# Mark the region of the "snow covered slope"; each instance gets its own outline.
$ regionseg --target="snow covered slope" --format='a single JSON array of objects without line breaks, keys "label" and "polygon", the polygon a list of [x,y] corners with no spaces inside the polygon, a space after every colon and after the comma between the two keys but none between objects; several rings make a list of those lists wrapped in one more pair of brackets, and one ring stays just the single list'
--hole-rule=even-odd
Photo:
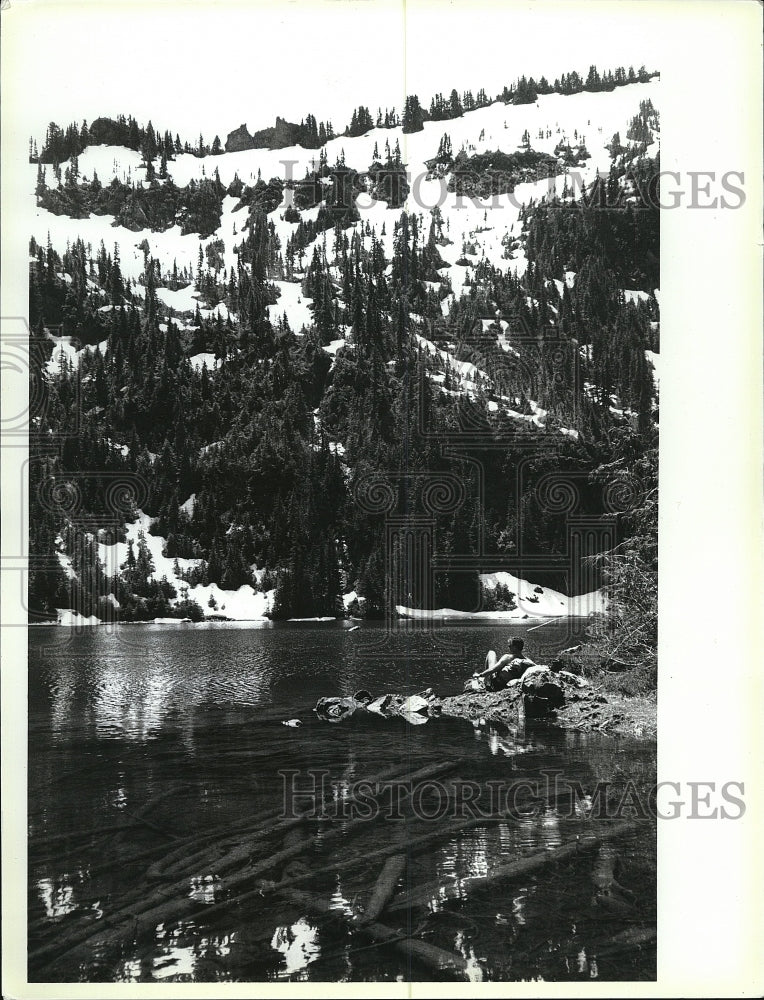
[{"label": "snow covered slope", "polygon": [[[522,252],[513,260],[504,258],[503,236],[518,232],[519,208],[563,187],[564,176],[517,185],[513,193],[497,196],[480,204],[447,190],[443,180],[427,179],[427,161],[435,157],[444,132],[450,136],[455,154],[462,146],[469,155],[498,149],[509,154],[521,147],[523,134],[528,131],[534,151],[552,154],[559,141],[574,143],[583,137],[591,157],[576,168],[578,190],[600,173],[607,175],[611,159],[606,145],[617,130],[623,137],[642,100],[650,98],[657,106],[659,81],[655,80],[606,92],[540,96],[535,104],[513,106],[499,102],[448,121],[426,122],[421,132],[405,135],[400,128],[371,130],[361,137],[336,137],[324,146],[330,165],[344,152],[345,164],[361,172],[368,171],[375,145],[381,149],[398,141],[412,183],[405,209],[426,215],[437,205],[445,218],[450,245],[439,248],[456,296],[461,292],[466,277],[484,256],[495,266],[522,273],[526,265]],[[225,244],[224,261],[226,269],[237,266],[234,245],[240,241],[247,210],[233,211],[238,199],[225,197],[221,225],[215,233],[201,241],[197,234],[182,235],[178,225],[164,232],[127,230],[107,215],[74,220],[37,207],[34,193],[38,166],[30,163],[27,204],[23,207],[29,233],[43,246],[49,237],[54,247],[61,248],[78,237],[95,248],[103,241],[108,251],[118,244],[123,277],[137,280],[144,267],[143,241],[147,240],[150,254],[169,268],[176,261],[179,269],[195,270],[200,245],[222,238]],[[182,154],[168,164],[173,181],[180,187],[217,173],[226,186],[237,176],[247,185],[259,176],[300,179],[318,164],[319,151],[295,146],[276,150],[258,149],[204,157]],[[104,186],[114,178],[136,182],[146,176],[139,153],[121,146],[90,146],[78,157],[79,177],[92,179],[94,171]],[[362,225],[375,228],[387,255],[391,257],[394,221],[401,213],[364,193],[357,200]],[[307,304],[294,292],[287,292],[274,309],[277,315],[285,311],[294,330],[298,332],[307,319]],[[285,202],[269,214],[283,246],[298,224],[284,221]],[[194,309],[194,292],[159,293],[177,311]],[[467,265],[458,264],[465,240],[477,249]],[[300,212],[304,221],[316,217],[317,208]],[[49,166],[46,182],[54,183]]]}]

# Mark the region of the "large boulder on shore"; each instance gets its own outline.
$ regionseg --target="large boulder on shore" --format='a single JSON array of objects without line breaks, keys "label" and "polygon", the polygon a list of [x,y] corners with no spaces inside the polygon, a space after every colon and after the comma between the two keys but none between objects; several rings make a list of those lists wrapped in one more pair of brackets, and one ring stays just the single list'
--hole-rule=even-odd
[{"label": "large boulder on shore", "polygon": [[562,707],[565,701],[564,681],[547,666],[534,666],[529,668],[523,673],[520,683],[520,689],[525,701],[526,714],[534,716],[541,715]]}]

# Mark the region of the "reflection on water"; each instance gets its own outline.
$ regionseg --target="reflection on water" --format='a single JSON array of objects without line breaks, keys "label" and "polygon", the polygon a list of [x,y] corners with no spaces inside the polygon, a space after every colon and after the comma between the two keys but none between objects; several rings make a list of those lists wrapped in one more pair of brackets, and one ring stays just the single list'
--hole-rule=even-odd
[{"label": "reflection on water", "polygon": [[484,977],[483,970],[475,953],[474,946],[466,941],[464,933],[460,931],[455,935],[454,946],[454,951],[462,956],[466,961],[466,977],[469,982],[482,982]]},{"label": "reflection on water", "polygon": [[74,901],[74,886],[69,880],[69,875],[62,875],[55,878],[43,878],[37,881],[37,889],[47,917],[52,918],[59,917],[71,912],[77,907]]},{"label": "reflection on water", "polygon": [[[180,876],[159,883],[146,877],[152,863],[174,849],[174,839],[274,814],[283,800],[282,770],[297,771],[301,787],[311,783],[307,771],[327,770],[329,799],[339,813],[355,782],[395,766],[409,771],[453,760],[453,777],[469,782],[539,781],[543,768],[580,783],[589,801],[598,781],[632,777],[641,789],[655,781],[655,747],[543,726],[506,727],[439,718],[415,727],[401,719],[353,718],[333,727],[319,722],[311,711],[318,697],[367,689],[376,695],[395,690],[409,695],[431,685],[441,694],[455,694],[489,649],[504,646],[507,629],[493,625],[447,629],[449,642],[463,645],[466,655],[437,662],[420,658],[434,638],[410,632],[384,665],[358,657],[366,626],[352,633],[340,628],[134,628],[128,644],[99,628],[52,643],[49,629],[30,630],[29,731],[30,949],[50,940],[47,927],[105,918],[132,895],[163,890]],[[182,885],[197,907],[190,920],[157,928],[152,942],[135,942],[124,955],[60,964],[59,979],[134,981],[393,981],[434,975],[390,947],[373,947],[346,920],[365,903],[386,859],[377,852],[397,837],[405,853],[408,839],[442,829],[442,837],[412,857],[395,893],[423,890],[417,909],[393,908],[379,919],[465,959],[469,980],[647,979],[655,976],[655,951],[608,952],[607,938],[626,927],[655,923],[655,828],[642,829],[597,853],[506,883],[473,883],[529,851],[550,851],[586,827],[584,803],[575,818],[566,818],[551,805],[538,814],[447,831],[450,818],[435,818],[411,831],[402,822],[371,826],[330,818],[311,828],[306,853],[296,860],[317,874],[304,888],[323,900],[330,913],[316,917],[272,895],[223,912],[211,924],[204,911],[225,899],[220,878],[202,861]],[[616,869],[636,900],[619,912],[594,903]],[[285,846],[276,839],[253,850],[252,864]],[[544,628],[545,642],[553,643],[555,624]],[[283,727],[282,720],[300,718],[300,728]],[[545,658],[529,637],[530,656]],[[336,868],[357,855],[359,864]]]},{"label": "reflection on water", "polygon": [[[319,935],[318,928],[310,924],[304,916],[289,926],[279,926],[275,932],[270,946],[283,955],[283,967],[280,971],[281,976],[289,976],[301,972],[320,955],[321,950],[318,939]],[[299,975],[296,979],[307,979],[305,975]]]},{"label": "reflection on water", "polygon": [[200,968],[213,956],[215,961],[223,959],[231,953],[232,938],[227,935],[219,937],[201,937],[197,944],[189,947],[178,942],[186,934],[193,930],[193,925],[188,924],[168,930],[160,923],[155,932],[156,955],[148,957],[127,959],[121,963],[114,973],[114,980],[118,982],[141,982],[162,981],[189,982],[194,981]]},{"label": "reflection on water", "polygon": [[216,891],[219,887],[220,881],[218,877],[208,874],[209,875],[191,877],[189,896],[199,902],[205,904],[213,904],[216,900]]},{"label": "reflection on water", "polygon": [[353,909],[349,901],[343,893],[341,878],[337,878],[336,886],[329,897],[329,907],[330,909],[349,916],[353,915]]}]

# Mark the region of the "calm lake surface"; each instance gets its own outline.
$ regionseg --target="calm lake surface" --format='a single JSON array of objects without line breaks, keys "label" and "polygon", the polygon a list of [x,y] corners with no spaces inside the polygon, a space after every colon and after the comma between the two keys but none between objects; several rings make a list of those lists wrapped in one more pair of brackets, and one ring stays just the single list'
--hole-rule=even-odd
[{"label": "calm lake surface", "polygon": [[[389,636],[378,625],[349,630],[347,622],[254,627],[239,623],[87,629],[32,628],[29,643],[29,978],[50,979],[50,952],[34,955],[67,933],[96,925],[142,888],[152,857],[131,857],[173,847],[173,840],[276,812],[283,799],[283,771],[321,769],[345,785],[396,766],[403,772],[454,761],[453,776],[472,781],[541,781],[543,771],[557,771],[590,793],[600,781],[632,781],[644,793],[655,782],[655,745],[535,723],[513,728],[442,718],[418,725],[357,715],[339,725],[321,723],[311,711],[319,697],[356,691],[414,693],[430,685],[441,695],[457,693],[491,647],[504,651],[510,633],[524,633],[523,625],[458,625]],[[629,934],[655,925],[655,824],[638,822],[634,833],[526,876],[471,889],[469,881],[521,856],[528,848],[551,849],[593,825],[584,818],[562,818],[552,805],[541,815],[458,830],[411,859],[397,892],[438,883],[448,889],[411,909],[381,915],[379,920],[464,957],[473,980],[610,980],[655,979],[655,949],[622,947]],[[431,969],[350,929],[341,914],[370,891],[386,859],[372,855],[390,837],[407,838],[401,823],[341,825],[339,836],[321,837],[343,821],[329,819],[319,825],[307,856],[312,867],[324,869],[366,849],[370,859],[301,887],[330,902],[330,913],[317,916],[292,902],[254,898],[204,919],[204,907],[219,901],[218,880],[199,867],[182,890],[200,904],[192,919],[157,925],[152,939],[121,942],[119,948],[55,955],[55,981],[384,981],[438,979]],[[561,624],[553,623],[527,635],[527,652],[540,663],[573,640]],[[607,907],[593,901],[604,870],[614,871],[630,897]],[[262,847],[263,858],[279,851],[283,838]],[[145,881],[143,896],[162,888],[162,882]],[[281,725],[299,718],[300,728]]]}]

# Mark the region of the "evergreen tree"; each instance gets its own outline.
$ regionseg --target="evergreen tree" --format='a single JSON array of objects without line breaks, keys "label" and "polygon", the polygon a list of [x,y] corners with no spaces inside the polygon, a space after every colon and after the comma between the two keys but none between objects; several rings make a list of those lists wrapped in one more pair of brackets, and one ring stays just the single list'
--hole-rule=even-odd
[{"label": "evergreen tree", "polygon": [[417,95],[411,95],[406,97],[404,107],[402,122],[402,131],[405,133],[411,133],[423,130],[424,118]]}]

